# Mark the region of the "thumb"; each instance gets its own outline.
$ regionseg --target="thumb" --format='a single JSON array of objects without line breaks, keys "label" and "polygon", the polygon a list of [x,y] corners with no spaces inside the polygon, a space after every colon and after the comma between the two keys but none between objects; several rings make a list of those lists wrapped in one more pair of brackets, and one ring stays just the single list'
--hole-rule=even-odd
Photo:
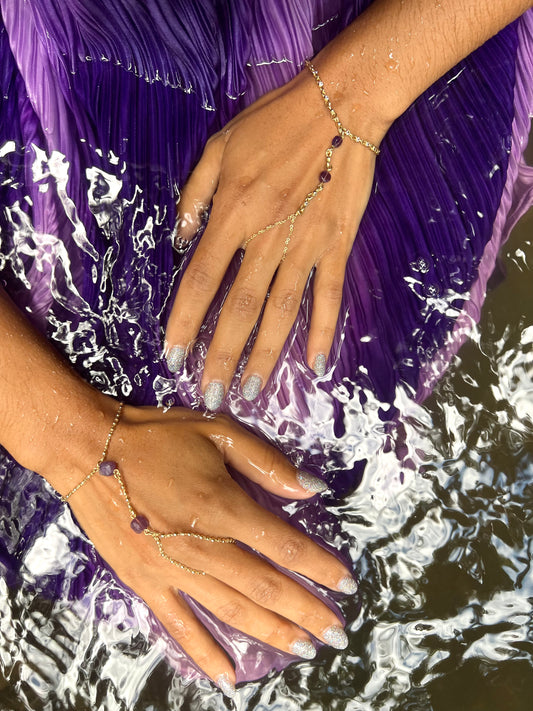
[{"label": "thumb", "polygon": [[225,145],[224,134],[217,133],[208,140],[201,157],[181,192],[177,207],[178,213],[174,236],[175,245],[180,240],[188,242],[194,237],[201,225],[203,213],[209,205],[218,186],[221,163]]}]

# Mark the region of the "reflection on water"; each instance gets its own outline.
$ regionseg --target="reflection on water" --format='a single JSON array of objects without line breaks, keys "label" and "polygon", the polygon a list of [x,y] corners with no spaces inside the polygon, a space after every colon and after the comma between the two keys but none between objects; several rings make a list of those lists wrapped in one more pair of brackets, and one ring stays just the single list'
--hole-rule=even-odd
[{"label": "reflection on water", "polygon": [[[354,600],[344,605],[352,643],[344,653],[322,648],[317,661],[302,663],[240,688],[236,706],[243,709],[377,710],[480,711],[529,709],[533,692],[533,607],[533,579],[530,562],[533,539],[533,302],[531,288],[533,220],[531,214],[505,248],[506,278],[489,292],[481,323],[429,400],[422,406],[399,402],[402,415],[394,449],[381,444],[371,403],[353,408],[350,426],[359,442],[364,441],[369,462],[361,488],[331,509],[341,518],[361,580],[362,608]],[[74,530],[69,514],[64,511],[30,549],[25,558],[26,582],[22,589],[1,578],[0,593],[10,603],[2,605],[0,667],[5,680],[0,687],[0,710],[81,708],[155,710],[170,709],[222,709],[231,705],[205,681],[184,682],[172,667],[172,649],[163,636],[154,636],[149,615],[140,605],[128,605],[109,572],[102,569],[91,583],[91,597],[102,602],[91,607],[76,593],[77,577],[91,548],[69,549],[69,533]],[[60,567],[69,571],[59,602],[51,602],[45,587]]]}]

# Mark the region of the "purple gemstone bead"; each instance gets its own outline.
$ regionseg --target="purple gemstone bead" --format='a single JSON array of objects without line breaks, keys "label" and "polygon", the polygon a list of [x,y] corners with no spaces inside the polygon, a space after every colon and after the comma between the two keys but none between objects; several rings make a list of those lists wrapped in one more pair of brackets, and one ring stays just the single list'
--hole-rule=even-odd
[{"label": "purple gemstone bead", "polygon": [[138,515],[131,521],[130,525],[134,532],[139,534],[143,532],[147,528],[149,527],[149,522],[147,518],[142,515]]},{"label": "purple gemstone bead", "polygon": [[343,140],[341,136],[340,135],[336,135],[332,140],[331,144],[333,148],[337,148],[342,144]]},{"label": "purple gemstone bead", "polygon": [[331,179],[331,174],[329,171],[325,170],[320,173],[319,178],[320,182],[325,183],[329,182]]},{"label": "purple gemstone bead", "polygon": [[107,477],[113,475],[114,471],[117,467],[117,462],[110,460],[106,460],[99,465],[99,474]]}]

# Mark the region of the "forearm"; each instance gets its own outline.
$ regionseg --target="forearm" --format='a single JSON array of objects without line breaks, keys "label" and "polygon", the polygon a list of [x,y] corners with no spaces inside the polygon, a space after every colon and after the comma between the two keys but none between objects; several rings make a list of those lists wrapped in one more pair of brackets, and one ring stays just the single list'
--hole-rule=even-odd
[{"label": "forearm", "polygon": [[0,412],[0,442],[19,463],[42,474],[56,488],[63,494],[93,467],[99,455],[114,414],[115,403],[84,382],[65,361],[29,323],[14,305],[4,291],[0,288],[0,395],[3,403]]},{"label": "forearm", "polygon": [[349,26],[317,56],[315,63],[321,74],[333,103],[346,126],[378,143],[392,123],[419,95],[448,70],[533,5],[532,0],[507,0],[503,2],[483,0],[375,0],[370,7]]}]

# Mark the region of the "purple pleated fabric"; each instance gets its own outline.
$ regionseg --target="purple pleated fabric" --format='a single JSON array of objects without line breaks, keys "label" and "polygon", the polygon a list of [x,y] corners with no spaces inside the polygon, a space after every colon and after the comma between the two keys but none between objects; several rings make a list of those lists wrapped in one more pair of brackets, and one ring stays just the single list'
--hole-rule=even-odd
[{"label": "purple pleated fabric", "polygon": [[[303,64],[361,12],[370,2],[339,0],[113,0],[1,0],[0,41],[0,277],[5,288],[33,322],[95,387],[132,404],[202,407],[199,389],[203,358],[222,302],[242,255],[237,254],[179,381],[172,376],[161,357],[163,333],[183,265],[171,246],[177,197],[208,138],[254,99],[294,77]],[[531,11],[471,55],[425,92],[393,126],[382,144],[372,194],[348,264],[341,317],[326,376],[317,380],[304,363],[311,294],[308,288],[297,322],[270,383],[255,404],[240,397],[238,374],[222,408],[295,458],[302,466],[327,478],[332,489],[341,494],[357,485],[364,463],[356,456],[338,455],[350,448],[347,401],[376,399],[384,423],[394,418],[394,404],[403,394],[420,401],[430,392],[478,315],[500,245],[516,220],[533,202],[533,175],[521,161],[532,109],[533,15]],[[63,506],[40,479],[0,453],[0,569],[11,590],[26,586],[21,563],[31,543],[63,514]],[[85,539],[71,536],[71,550],[85,550],[84,566],[69,572],[60,570],[37,583],[50,599],[87,599],[102,620],[106,607],[90,597],[89,587],[108,573]],[[291,660],[263,646],[252,653],[238,634],[197,610],[236,660],[238,680],[255,678]],[[333,538],[336,525],[317,504],[300,506],[291,520],[322,538]],[[132,595],[118,586],[108,595],[132,608]],[[257,499],[288,517],[272,500],[251,488]],[[175,652],[174,664],[187,675],[187,662]]]}]

